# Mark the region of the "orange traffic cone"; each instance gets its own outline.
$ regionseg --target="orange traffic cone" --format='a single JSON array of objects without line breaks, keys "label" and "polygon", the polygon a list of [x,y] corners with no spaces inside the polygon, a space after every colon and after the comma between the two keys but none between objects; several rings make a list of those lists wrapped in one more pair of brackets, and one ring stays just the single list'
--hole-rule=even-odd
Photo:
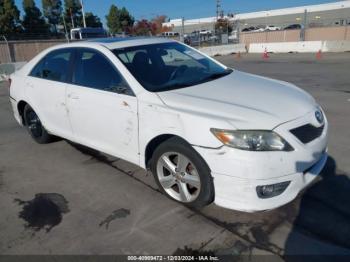
[{"label": "orange traffic cone", "polygon": [[316,55],[316,59],[319,60],[320,60],[324,57],[323,56],[321,48],[317,53]]},{"label": "orange traffic cone", "polygon": [[262,57],[264,59],[269,59],[269,55],[266,47]]}]

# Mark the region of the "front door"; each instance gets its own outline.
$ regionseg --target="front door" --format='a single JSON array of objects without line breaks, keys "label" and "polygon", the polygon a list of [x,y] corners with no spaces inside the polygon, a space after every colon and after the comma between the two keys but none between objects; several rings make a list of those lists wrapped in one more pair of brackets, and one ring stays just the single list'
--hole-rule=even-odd
[{"label": "front door", "polygon": [[137,99],[120,74],[111,62],[102,54],[98,51],[91,49],[77,49],[76,54],[75,65],[72,78],[72,84],[67,85],[67,104],[69,113],[69,117],[72,127],[75,139],[78,142],[101,151],[124,159],[137,164],[139,160],[138,141],[138,116]]}]

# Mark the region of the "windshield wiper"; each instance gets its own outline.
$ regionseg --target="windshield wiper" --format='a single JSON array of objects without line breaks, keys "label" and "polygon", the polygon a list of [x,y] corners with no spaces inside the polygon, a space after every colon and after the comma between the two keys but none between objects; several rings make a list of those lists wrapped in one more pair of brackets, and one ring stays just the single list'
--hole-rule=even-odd
[{"label": "windshield wiper", "polygon": [[195,84],[200,84],[213,80],[215,80],[228,75],[232,73],[234,71],[231,69],[226,69],[225,71],[212,74],[204,78],[200,81]]},{"label": "windshield wiper", "polygon": [[192,86],[201,84],[211,80],[214,80],[223,77],[232,73],[233,71],[232,69],[228,69],[224,71],[223,72],[215,73],[199,81],[195,81],[191,82],[183,83],[180,82],[165,86],[162,87],[157,90],[154,91],[157,92],[161,92],[184,88]]},{"label": "windshield wiper", "polygon": [[228,69],[224,71],[223,72],[215,73],[206,78],[207,79],[213,80],[223,77],[232,73],[233,71],[232,69]]},{"label": "windshield wiper", "polygon": [[179,89],[191,86],[194,84],[182,83],[176,83],[174,84],[162,87],[161,89],[157,90],[157,92],[168,91],[175,89]]}]

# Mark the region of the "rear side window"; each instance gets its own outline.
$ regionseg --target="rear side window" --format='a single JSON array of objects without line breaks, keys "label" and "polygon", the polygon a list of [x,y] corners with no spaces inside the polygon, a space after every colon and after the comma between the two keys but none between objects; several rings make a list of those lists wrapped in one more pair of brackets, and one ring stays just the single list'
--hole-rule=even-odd
[{"label": "rear side window", "polygon": [[35,77],[41,78],[42,76],[42,67],[44,63],[45,59],[42,59],[33,69],[30,74],[30,76]]},{"label": "rear side window", "polygon": [[69,72],[69,68],[72,57],[72,50],[68,49],[64,49],[60,50],[57,50],[50,53],[45,57],[35,66],[30,74],[32,76],[54,81],[66,82]]},{"label": "rear side window", "polygon": [[129,95],[133,95],[133,93],[124,80],[120,74],[106,57],[97,51],[89,49],[79,49],[76,60],[75,67],[73,71],[73,78],[72,80],[73,84],[110,92],[121,93]]}]

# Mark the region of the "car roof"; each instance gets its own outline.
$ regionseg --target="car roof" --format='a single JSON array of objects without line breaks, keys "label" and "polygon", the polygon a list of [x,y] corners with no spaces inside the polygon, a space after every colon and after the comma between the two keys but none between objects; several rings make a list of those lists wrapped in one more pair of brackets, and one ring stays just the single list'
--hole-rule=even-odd
[{"label": "car roof", "polygon": [[121,48],[137,46],[143,45],[147,45],[161,43],[165,43],[174,42],[174,40],[164,38],[156,37],[118,37],[114,38],[103,38],[86,41],[86,43],[93,43],[105,46],[106,47],[111,50]]},{"label": "car roof", "polygon": [[[86,41],[73,41],[73,42],[54,45],[44,50],[44,51],[37,55],[36,59],[40,59],[52,51],[56,51],[61,49],[78,48],[88,48],[99,49],[100,47],[104,47],[110,50],[127,48],[128,47],[157,44],[168,43],[177,43],[178,41],[166,38],[156,37],[120,37],[118,38],[105,38],[95,39]],[[32,63],[27,63],[28,67]],[[37,62],[40,60],[33,60]]]}]

